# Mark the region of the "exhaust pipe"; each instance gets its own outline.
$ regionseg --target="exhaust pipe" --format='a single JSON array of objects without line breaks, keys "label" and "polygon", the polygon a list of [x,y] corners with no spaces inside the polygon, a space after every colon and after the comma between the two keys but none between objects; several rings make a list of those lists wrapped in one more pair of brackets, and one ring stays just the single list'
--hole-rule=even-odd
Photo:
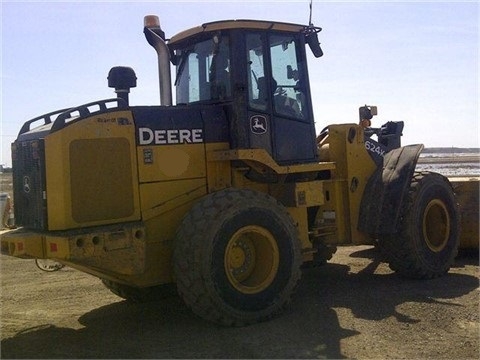
[{"label": "exhaust pipe", "polygon": [[144,17],[144,34],[149,44],[156,50],[158,58],[159,79],[160,93],[160,104],[166,106],[172,105],[171,75],[170,70],[170,52],[165,41],[165,33],[161,30],[158,16],[152,15],[148,15]]}]

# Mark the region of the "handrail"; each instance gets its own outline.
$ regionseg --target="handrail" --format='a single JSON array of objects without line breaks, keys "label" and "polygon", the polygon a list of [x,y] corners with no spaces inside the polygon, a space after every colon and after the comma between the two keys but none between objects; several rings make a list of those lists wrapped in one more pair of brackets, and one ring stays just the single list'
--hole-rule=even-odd
[{"label": "handrail", "polygon": [[[104,112],[111,109],[124,109],[128,107],[127,103],[123,99],[119,98],[113,98],[92,102],[73,108],[68,109],[60,114],[53,123],[50,132],[52,133],[59,130],[63,128],[68,124],[72,123],[74,120],[66,122],[69,119],[75,118],[74,121],[78,121],[82,118],[95,114],[95,113]],[[113,108],[107,108],[107,103],[117,102],[117,106]],[[98,107],[98,110],[92,111],[89,109],[92,107]],[[79,116],[75,117],[74,113],[78,112]]]},{"label": "handrail", "polygon": [[40,120],[44,120],[44,124],[42,125],[50,124],[52,121],[52,117],[53,117],[62,113],[69,110],[69,108],[64,108],[66,109],[57,110],[37,117],[27,121],[23,125],[20,130],[18,135],[20,135],[27,132],[31,130],[30,125],[35,122]]}]

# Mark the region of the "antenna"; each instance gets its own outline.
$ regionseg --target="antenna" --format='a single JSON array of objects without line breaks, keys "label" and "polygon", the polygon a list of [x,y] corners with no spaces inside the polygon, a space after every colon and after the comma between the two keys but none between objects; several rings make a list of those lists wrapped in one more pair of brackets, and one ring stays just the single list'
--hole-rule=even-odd
[{"label": "antenna", "polygon": [[312,21],[312,6],[313,0],[310,0],[309,9],[310,9],[309,20],[309,26],[313,26]]}]

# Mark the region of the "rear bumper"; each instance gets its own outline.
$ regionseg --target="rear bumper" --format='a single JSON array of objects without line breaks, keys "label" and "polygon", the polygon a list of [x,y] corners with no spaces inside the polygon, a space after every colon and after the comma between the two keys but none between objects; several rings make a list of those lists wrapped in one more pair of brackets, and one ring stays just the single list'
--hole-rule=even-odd
[{"label": "rear bumper", "polygon": [[78,265],[85,268],[101,272],[128,275],[142,274],[145,269],[145,254],[146,250],[145,231],[143,223],[131,223],[122,225],[90,228],[76,231],[58,232],[36,232],[21,228],[19,229],[5,232],[0,235],[1,253],[4,255],[22,258],[35,258],[50,259]]},{"label": "rear bumper", "polygon": [[22,229],[12,230],[3,232],[0,234],[1,254],[21,258],[45,258],[45,254],[44,247],[45,239],[43,235],[36,233],[27,232]]}]

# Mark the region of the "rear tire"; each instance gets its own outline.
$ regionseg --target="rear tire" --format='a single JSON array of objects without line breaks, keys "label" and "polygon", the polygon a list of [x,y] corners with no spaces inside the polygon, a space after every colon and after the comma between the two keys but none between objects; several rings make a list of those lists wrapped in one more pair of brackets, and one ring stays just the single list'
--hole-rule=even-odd
[{"label": "rear tire", "polygon": [[301,275],[300,267],[302,258],[296,229],[290,216],[284,207],[269,195],[245,189],[227,189],[208,195],[197,203],[185,217],[177,232],[174,250],[174,268],[179,294],[194,313],[205,319],[222,325],[241,326],[269,319],[277,313],[288,303]]},{"label": "rear tire", "polygon": [[386,236],[379,241],[378,245],[389,263],[391,269],[406,277],[426,279],[444,275],[450,268],[458,252],[459,234],[459,211],[452,188],[447,178],[437,173],[423,172],[415,174],[412,179],[408,195],[403,202],[398,225],[399,229],[398,233]]}]

